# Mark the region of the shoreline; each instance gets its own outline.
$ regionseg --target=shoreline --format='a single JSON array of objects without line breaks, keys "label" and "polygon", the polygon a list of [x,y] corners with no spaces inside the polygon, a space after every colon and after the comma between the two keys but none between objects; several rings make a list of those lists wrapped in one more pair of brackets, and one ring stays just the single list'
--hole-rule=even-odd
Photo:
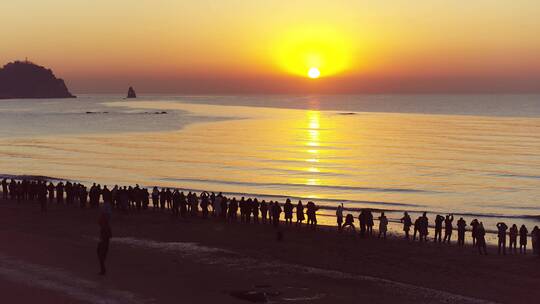
[{"label": "shoreline", "polygon": [[[322,200],[312,198],[288,196],[283,195],[279,196],[247,193],[230,192],[226,192],[176,187],[167,187],[160,185],[149,185],[141,184],[142,189],[146,188],[150,191],[154,186],[160,189],[165,188],[187,192],[201,193],[205,191],[211,193],[222,193],[229,198],[234,197],[238,198],[243,197],[268,201],[277,199],[280,205],[283,206],[283,202],[278,200],[292,199],[294,205],[294,200],[300,200],[307,202],[311,200],[317,203]],[[318,226],[333,230],[337,233],[337,226],[335,213],[337,206],[316,205],[319,209],[317,216],[319,220]],[[398,214],[407,211],[413,220],[417,216],[421,215],[421,211],[395,210],[392,209],[361,207],[350,208],[344,207],[344,218],[347,213],[352,212],[355,220],[354,224],[357,230],[359,229],[358,218],[358,213],[363,209],[370,210],[375,213],[373,217],[377,218],[377,213],[382,212],[392,215]],[[55,183],[68,181],[82,184],[89,187],[93,182],[64,179],[46,176],[22,175],[0,174],[0,180],[4,178],[8,179],[23,180],[36,180]],[[396,238],[403,238],[403,224],[395,218],[389,217],[388,234]],[[497,230],[489,226],[486,226],[486,242],[491,245],[497,245]],[[529,216],[513,217],[485,216],[481,214],[474,215],[481,220],[484,218],[493,219],[502,219],[509,220],[518,218],[523,219],[531,219],[538,220],[540,216]],[[435,232],[435,226],[433,223],[433,217],[438,214],[445,214],[427,210],[426,211],[430,220],[428,228],[428,239],[431,239]],[[471,218],[467,217],[466,220],[467,223],[465,241],[466,244],[472,244],[470,224]],[[452,245],[456,245],[457,241],[457,232],[456,223],[453,223],[454,231],[452,235]],[[461,216],[471,215],[467,213],[452,213],[456,217],[455,221]],[[528,237],[528,245],[530,251],[531,249],[530,234]],[[336,203],[341,202],[347,203],[347,201],[334,200]],[[378,221],[376,221],[375,230],[378,228]],[[527,227],[530,233],[533,227]],[[294,211],[294,219],[297,215]],[[99,203],[103,203],[102,198]],[[411,226],[411,236],[413,231]]]},{"label": "shoreline", "polygon": [[[203,302],[211,298],[222,303],[248,303],[231,297],[230,290],[261,290],[280,293],[278,303],[284,302],[283,297],[304,298],[297,303],[351,303],[362,299],[377,302],[428,303],[486,303],[492,302],[513,303],[529,303],[540,294],[534,287],[540,279],[540,262],[533,254],[497,256],[495,247],[489,246],[490,256],[481,256],[470,245],[463,248],[432,243],[421,243],[392,238],[386,240],[343,234],[321,227],[315,231],[305,228],[287,227],[281,222],[280,227],[284,237],[282,241],[276,241],[276,231],[271,225],[236,223],[226,223],[220,220],[196,218],[175,219],[167,212],[149,210],[125,214],[114,212],[111,223],[113,232],[110,254],[107,263],[109,271],[106,279],[96,276],[98,267],[95,255],[98,209],[52,204],[47,212],[39,212],[39,203],[6,201],[0,200],[0,224],[6,228],[0,235],[11,246],[0,249],[0,280],[12,281],[13,269],[30,262],[50,272],[59,267],[72,276],[81,277],[88,286],[82,291],[85,295],[115,298],[117,303],[145,303],[142,299],[153,298],[162,303],[177,302],[180,295],[189,298],[188,302]],[[56,291],[65,296],[66,288],[83,288],[69,285],[67,278]],[[18,285],[30,284],[33,288],[51,290],[32,281],[28,283],[14,282]],[[207,286],[209,275],[222,284]],[[132,293],[130,302],[123,298],[127,293]],[[19,262],[6,263],[7,256]],[[36,270],[38,275],[45,277],[49,275]],[[9,265],[11,274],[5,270]],[[56,275],[52,280],[61,280]]]}]

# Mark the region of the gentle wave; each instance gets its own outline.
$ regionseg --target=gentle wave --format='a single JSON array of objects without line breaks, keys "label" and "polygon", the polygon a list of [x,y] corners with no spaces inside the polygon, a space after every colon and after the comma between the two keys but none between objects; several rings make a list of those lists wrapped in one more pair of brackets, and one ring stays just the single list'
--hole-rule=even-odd
[{"label": "gentle wave", "polygon": [[273,187],[302,188],[325,189],[348,190],[364,191],[373,192],[402,192],[425,193],[439,193],[435,191],[429,191],[417,189],[393,188],[384,188],[366,187],[329,185],[313,185],[299,184],[277,183],[265,183],[247,182],[227,181],[223,181],[204,179],[194,179],[172,178],[166,178],[162,181],[187,182],[200,182],[212,184],[233,185],[247,186],[266,187]]}]

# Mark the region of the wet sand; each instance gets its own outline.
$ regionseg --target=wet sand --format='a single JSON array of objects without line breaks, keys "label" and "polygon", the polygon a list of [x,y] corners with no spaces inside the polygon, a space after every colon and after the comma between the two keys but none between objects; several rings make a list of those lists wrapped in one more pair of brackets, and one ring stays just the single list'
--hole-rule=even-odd
[{"label": "wet sand", "polygon": [[108,272],[106,277],[98,276],[96,249],[98,231],[97,210],[51,205],[47,213],[40,213],[38,204],[0,201],[0,293],[5,303],[86,303],[250,303],[239,298],[247,292],[253,292],[255,299],[264,292],[272,303],[356,303],[368,301],[374,303],[473,303],[491,302],[512,303],[537,303],[540,296],[540,257],[515,255],[497,256],[495,248],[489,248],[491,255],[482,257],[471,247],[461,248],[445,245],[412,243],[398,239],[362,239],[352,235],[338,235],[335,231],[299,229],[282,225],[283,241],[277,241],[275,229],[269,225],[232,223],[227,224],[215,219],[174,219],[167,213],[148,211],[126,215],[115,213],[112,220],[113,237],[107,262]]}]

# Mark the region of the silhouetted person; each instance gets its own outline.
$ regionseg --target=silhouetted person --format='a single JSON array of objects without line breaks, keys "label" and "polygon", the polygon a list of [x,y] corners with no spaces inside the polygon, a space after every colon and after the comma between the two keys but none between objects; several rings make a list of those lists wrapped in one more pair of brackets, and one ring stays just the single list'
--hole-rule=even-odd
[{"label": "silhouetted person", "polygon": [[282,209],[279,205],[278,202],[275,202],[272,209],[273,213],[273,223],[275,227],[277,227],[279,226],[279,222],[281,211],[282,213]]},{"label": "silhouetted person", "polygon": [[420,235],[421,217],[419,217],[415,220],[413,230],[414,228],[413,237],[413,241],[417,240],[416,239],[417,233],[419,234],[419,241],[421,241],[420,236]]},{"label": "silhouetted person", "polygon": [[358,217],[359,221],[360,231],[360,235],[361,237],[365,237],[367,225],[367,215],[365,210],[363,209],[362,209]]},{"label": "silhouetted person", "polygon": [[148,188],[144,188],[143,190],[142,188],[140,192],[142,196],[141,198],[144,210],[147,210],[149,205],[149,198],[150,194],[149,193]]},{"label": "silhouetted person", "polygon": [[300,199],[296,207],[296,212],[297,220],[296,224],[297,226],[301,226],[301,225],[305,219],[304,211],[304,207],[301,200]]},{"label": "silhouetted person", "polygon": [[88,200],[88,193],[87,188],[83,185],[82,184],[79,188],[79,203],[81,208],[85,208]]},{"label": "silhouetted person", "polygon": [[187,216],[188,210],[187,205],[188,205],[186,196],[182,190],[179,195],[179,200],[180,216],[184,218]]},{"label": "silhouetted person", "polygon": [[453,215],[447,215],[445,219],[445,234],[444,239],[443,241],[448,243],[449,245],[450,243],[450,241],[453,230],[453,222],[454,218]]},{"label": "silhouetted person", "polygon": [[419,226],[420,241],[422,241],[427,242],[428,228],[429,223],[426,212],[424,212],[422,216],[420,218],[420,228]]},{"label": "silhouetted person", "polygon": [[260,210],[262,223],[267,223],[268,215],[268,205],[265,200],[262,200],[260,206]]},{"label": "silhouetted person", "polygon": [[407,212],[404,212],[404,216],[400,219],[400,222],[403,223],[403,230],[405,233],[405,237],[408,241],[409,237],[410,228],[412,225],[412,221],[410,217]]},{"label": "silhouetted person", "polygon": [[[253,201],[252,206],[252,211],[254,222],[255,223],[259,223],[259,218],[260,204],[256,197]],[[292,215],[294,206],[291,203],[290,210],[290,224],[292,224]]]},{"label": "silhouetted person", "polygon": [[486,232],[482,222],[479,222],[478,226],[477,227],[477,234],[476,236],[477,240],[477,244],[479,251],[480,255],[481,254],[487,255],[487,248],[486,244],[485,237]]},{"label": "silhouetted person", "polygon": [[464,245],[465,234],[466,228],[467,225],[465,219],[464,221],[463,217],[459,217],[461,218],[457,221],[458,237],[458,246],[459,246],[463,247]]},{"label": "silhouetted person", "polygon": [[99,221],[100,229],[100,239],[98,244],[97,251],[98,258],[100,265],[100,275],[105,275],[106,273],[105,263],[109,247],[109,242],[112,235],[111,229],[109,223],[109,221],[106,216],[102,214]]},{"label": "silhouetted person", "polygon": [[285,223],[289,225],[291,225],[292,224],[293,212],[294,207],[293,206],[290,199],[287,199],[284,205],[284,209],[283,207],[285,218]]},{"label": "silhouetted person", "polygon": [[203,218],[207,218],[209,213],[209,208],[208,208],[210,203],[209,198],[209,194],[206,192],[202,192],[200,198],[201,196],[201,207]]},{"label": "silhouetted person", "polygon": [[336,216],[338,228],[339,233],[340,232],[342,231],[343,219],[343,204],[339,204],[336,210]]},{"label": "silhouetted person", "polygon": [[380,238],[382,234],[383,236],[383,238],[386,239],[387,228],[388,224],[388,220],[384,212],[381,212],[381,214],[379,218],[379,231],[378,238]]},{"label": "silhouetted person", "polygon": [[500,222],[496,224],[498,231],[498,254],[500,254],[502,248],[503,254],[506,254],[506,231],[508,228],[508,227],[505,223],[501,222]]},{"label": "silhouetted person", "polygon": [[306,215],[307,213],[307,223],[311,228],[315,228],[317,225],[316,211],[318,210],[318,209],[315,204],[311,201],[309,201],[306,205],[307,210]]},{"label": "silhouetted person", "polygon": [[180,213],[180,208],[181,200],[180,193],[178,189],[175,189],[173,193],[172,202],[172,214],[174,217],[178,217]]},{"label": "silhouetted person", "polygon": [[221,211],[220,216],[222,219],[226,219],[226,217],[228,210],[228,198],[225,196],[223,196],[221,202]]},{"label": "silhouetted person", "polygon": [[516,224],[513,224],[509,231],[509,251],[514,253],[515,255],[517,252],[517,243],[518,229]]},{"label": "silhouetted person", "polygon": [[163,210],[166,208],[166,193],[164,188],[162,188],[160,192],[159,199],[160,205],[160,209]]},{"label": "silhouetted person", "polygon": [[528,234],[528,230],[525,225],[522,225],[520,228],[519,232],[520,238],[520,253],[526,254],[527,240]]},{"label": "silhouetted person", "polygon": [[54,199],[55,187],[52,182],[49,182],[48,187],[47,185],[48,197],[49,203],[53,203]]},{"label": "silhouetted person", "polygon": [[372,236],[373,232],[374,220],[373,215],[371,211],[372,210],[367,210],[366,213],[366,222],[367,234],[368,236]]},{"label": "silhouetted person", "polygon": [[170,210],[171,208],[172,210],[172,193],[171,189],[167,188],[165,191],[165,196],[166,208]]},{"label": "silhouetted person", "polygon": [[540,235],[540,230],[537,225],[532,229],[531,234],[531,240],[533,252],[533,254],[537,254],[536,255],[540,254],[540,251],[538,239]]},{"label": "silhouetted person", "polygon": [[479,222],[477,219],[473,219],[470,224],[471,226],[471,234],[473,243],[473,247],[477,245],[477,241],[478,231]]},{"label": "silhouetted person", "polygon": [[47,210],[47,187],[45,183],[46,182],[39,182],[41,183],[37,184],[38,190],[38,194],[37,192],[38,199],[41,205],[41,211],[44,212]]},{"label": "silhouetted person", "polygon": [[17,184],[15,180],[13,179],[11,179],[11,182],[9,184],[9,195],[12,200],[16,200],[17,190]]},{"label": "silhouetted person", "polygon": [[2,185],[2,196],[3,200],[7,200],[8,198],[8,184],[6,178],[4,178],[1,183]]},{"label": "silhouetted person", "polygon": [[56,194],[57,204],[63,204],[64,200],[64,184],[61,182],[59,182],[56,187]]},{"label": "silhouetted person", "polygon": [[437,242],[438,240],[439,244],[442,240],[442,229],[443,223],[445,218],[444,217],[440,215],[436,215],[435,222],[435,231],[434,242]]},{"label": "silhouetted person", "polygon": [[152,194],[151,193],[152,198],[153,210],[157,210],[159,207],[159,191],[157,187],[153,187]]},{"label": "silhouetted person", "polygon": [[213,207],[214,216],[219,217],[221,216],[221,211],[223,196],[221,192],[215,197]]},{"label": "silhouetted person", "polygon": [[345,222],[344,223],[340,229],[340,231],[345,230],[345,228],[349,227],[355,232],[354,220],[354,216],[351,214],[347,214],[345,218]]},{"label": "silhouetted person", "polygon": [[[238,202],[234,196],[229,203],[228,212],[228,217],[229,221],[236,221],[237,219],[237,212],[239,207]],[[266,205],[266,202],[263,201],[265,205]],[[262,205],[262,203],[260,204]],[[262,210],[262,206],[261,207]]]}]

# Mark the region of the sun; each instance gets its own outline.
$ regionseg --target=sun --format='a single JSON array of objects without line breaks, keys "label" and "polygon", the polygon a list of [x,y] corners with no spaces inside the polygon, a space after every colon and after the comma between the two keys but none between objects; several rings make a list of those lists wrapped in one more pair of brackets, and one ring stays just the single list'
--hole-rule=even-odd
[{"label": "sun", "polygon": [[320,72],[318,68],[314,67],[313,67],[309,69],[308,73],[308,77],[314,79],[316,79],[320,77]]}]

